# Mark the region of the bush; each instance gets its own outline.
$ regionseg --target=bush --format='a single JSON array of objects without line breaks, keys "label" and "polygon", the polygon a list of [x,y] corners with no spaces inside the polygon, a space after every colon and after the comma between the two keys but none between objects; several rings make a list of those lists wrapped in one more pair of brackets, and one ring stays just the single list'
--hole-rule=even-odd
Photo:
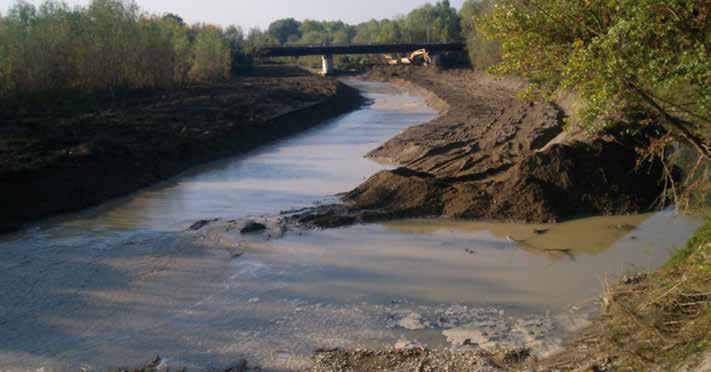
[{"label": "bush", "polygon": [[221,30],[214,26],[196,26],[197,34],[193,47],[192,61],[189,75],[192,81],[214,81],[229,78],[231,69],[231,52],[228,43],[224,38]]},{"label": "bush", "polygon": [[229,78],[233,53],[225,35],[218,27],[201,25],[190,28],[179,17],[172,15],[160,17],[143,13],[134,1],[114,0],[94,0],[86,7],[71,8],[61,1],[48,0],[38,7],[22,2],[16,3],[5,17],[0,17],[0,98],[57,97],[71,90],[87,93],[112,92],[119,90],[169,88],[193,82],[211,81]]},{"label": "bush", "polygon": [[470,61],[474,69],[480,70],[484,70],[497,64],[501,61],[500,48],[499,42],[495,40],[491,40],[479,33],[474,33],[467,38],[467,49]]},{"label": "bush", "polygon": [[13,62],[9,53],[8,42],[6,39],[6,22],[0,13],[0,97],[13,89],[11,77],[12,66]]},{"label": "bush", "polygon": [[466,0],[463,5],[460,11],[460,16],[462,24],[462,29],[466,42],[468,54],[473,68],[483,70],[498,64],[501,60],[501,52],[500,43],[496,40],[489,39],[481,29],[480,24],[483,17],[490,15],[496,3],[494,0]]},{"label": "bush", "polygon": [[711,53],[709,46],[711,32],[711,2],[698,0],[632,0],[575,2],[556,0],[497,0],[497,4],[483,23],[488,34],[502,42],[503,62],[496,68],[497,72],[518,74],[528,79],[546,96],[560,89],[578,92],[584,101],[578,113],[586,125],[593,128],[600,123],[613,123],[616,118],[634,114],[643,108],[658,115],[665,126],[678,138],[690,144],[706,159],[711,159]]}]

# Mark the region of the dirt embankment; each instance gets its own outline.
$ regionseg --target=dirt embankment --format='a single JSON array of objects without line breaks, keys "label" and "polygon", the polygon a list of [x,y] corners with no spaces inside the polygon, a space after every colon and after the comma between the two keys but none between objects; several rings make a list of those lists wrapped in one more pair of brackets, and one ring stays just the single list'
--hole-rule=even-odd
[{"label": "dirt embankment", "polygon": [[0,231],[10,231],[29,221],[57,213],[81,209],[152,184],[173,176],[191,166],[250,149],[315,125],[328,118],[354,109],[364,102],[358,91],[335,80],[318,77],[295,68],[279,67],[260,69],[254,74],[225,83],[194,87],[130,98],[119,103],[112,102],[89,112],[0,113],[0,204],[3,210],[0,216]]},{"label": "dirt embankment", "polygon": [[619,214],[647,210],[653,207],[661,192],[662,167],[655,163],[642,164],[634,145],[635,139],[609,134],[589,138],[581,133],[573,134],[564,131],[565,111],[553,103],[530,103],[517,99],[517,93],[525,84],[515,80],[495,80],[485,74],[466,71],[439,72],[425,69],[383,68],[373,70],[367,78],[392,82],[425,93],[432,105],[441,111],[440,117],[431,122],[408,129],[369,154],[374,159],[399,164],[401,168],[378,173],[354,190],[345,195],[346,205],[296,217],[302,222],[330,226],[353,222],[403,217],[440,216],[535,222],[553,222],[581,215]]}]

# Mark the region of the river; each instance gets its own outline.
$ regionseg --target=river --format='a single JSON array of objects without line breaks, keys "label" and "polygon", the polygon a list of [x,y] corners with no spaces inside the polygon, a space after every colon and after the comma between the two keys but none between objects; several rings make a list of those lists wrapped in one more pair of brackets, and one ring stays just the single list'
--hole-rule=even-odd
[{"label": "river", "polygon": [[[242,358],[271,370],[307,368],[311,354],[316,348],[393,346],[399,339],[417,342],[433,347],[449,347],[466,339],[487,346],[523,343],[542,355],[556,351],[566,333],[586,324],[604,282],[626,273],[655,270],[691,235],[701,222],[666,211],[655,214],[584,219],[551,226],[538,226],[445,220],[408,220],[322,231],[295,232],[278,239],[246,238],[224,227],[225,221],[275,215],[284,210],[335,201],[333,195],[351,189],[385,166],[364,158],[366,153],[408,126],[427,122],[437,115],[423,100],[385,84],[353,81],[374,103],[294,137],[242,156],[208,164],[154,187],[83,212],[49,219],[0,240],[0,371],[97,369],[141,365],[159,354],[172,366],[183,366],[196,370],[226,367]],[[184,231],[196,220],[218,218],[217,227],[196,233]],[[236,246],[242,255],[233,257]],[[535,229],[550,229],[539,235]]]}]

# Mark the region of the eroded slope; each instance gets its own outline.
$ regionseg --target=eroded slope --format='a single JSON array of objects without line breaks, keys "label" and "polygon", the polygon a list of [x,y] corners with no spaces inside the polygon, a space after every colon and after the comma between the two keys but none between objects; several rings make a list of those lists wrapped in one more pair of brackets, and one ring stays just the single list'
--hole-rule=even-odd
[{"label": "eroded slope", "polygon": [[495,80],[484,74],[465,71],[438,72],[431,70],[412,68],[375,69],[368,78],[389,81],[408,88],[426,92],[434,106],[440,108],[442,115],[432,122],[410,128],[367,155],[377,160],[398,163],[401,168],[378,173],[345,196],[346,206],[337,209],[319,213],[300,216],[300,220],[323,226],[400,217],[439,216],[539,222],[551,222],[580,215],[619,214],[646,210],[653,207],[661,191],[661,167],[655,163],[643,163],[633,144],[640,139],[608,134],[591,137],[578,133],[574,135],[564,130],[565,112],[554,103],[531,103],[518,98],[517,93],[525,83],[513,80]]}]

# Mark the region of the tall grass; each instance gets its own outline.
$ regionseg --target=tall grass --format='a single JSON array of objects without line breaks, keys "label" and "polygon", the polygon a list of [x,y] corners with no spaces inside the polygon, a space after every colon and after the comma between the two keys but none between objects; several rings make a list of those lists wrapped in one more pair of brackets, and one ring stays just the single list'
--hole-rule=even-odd
[{"label": "tall grass", "polygon": [[86,7],[70,7],[62,1],[48,0],[38,7],[22,2],[16,3],[4,17],[0,15],[0,98],[44,95],[53,95],[68,91],[93,92],[112,92],[118,90],[169,88],[193,82],[206,82],[229,78],[232,62],[230,45],[221,28],[205,25],[187,26],[176,16],[159,16],[146,14],[131,0],[94,0]]}]

